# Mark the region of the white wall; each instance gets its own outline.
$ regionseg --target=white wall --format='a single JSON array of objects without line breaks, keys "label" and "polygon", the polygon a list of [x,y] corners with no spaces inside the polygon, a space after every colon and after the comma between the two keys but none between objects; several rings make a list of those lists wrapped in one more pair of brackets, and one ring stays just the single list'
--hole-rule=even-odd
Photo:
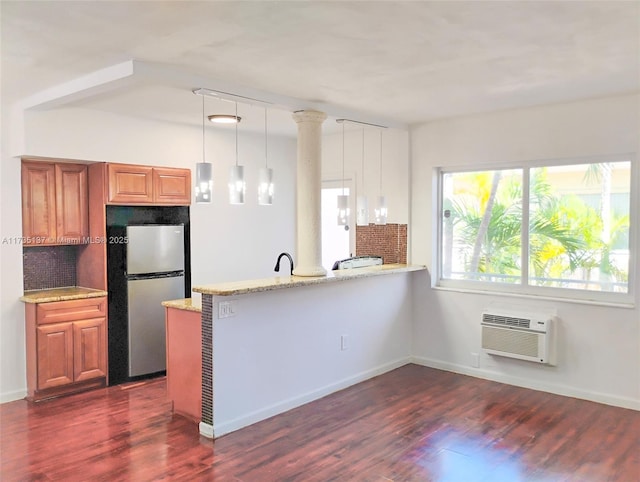
[{"label": "white wall", "polygon": [[[411,278],[416,273],[402,273],[273,291],[235,297],[237,316],[214,321],[214,434],[218,436],[271,416],[407,363],[409,359],[412,317]],[[341,335],[348,335],[349,349],[341,351]],[[219,298],[214,297],[214,314]]]},{"label": "white wall", "polygon": [[[428,273],[421,273],[414,282],[414,314],[413,355],[419,363],[515,384],[612,404],[640,409],[640,310],[636,286],[636,308],[621,308],[552,301],[538,301],[528,298],[506,298],[493,294],[475,294],[431,289]],[[432,216],[432,168],[439,166],[471,166],[475,164],[540,159],[551,159],[623,153],[640,153],[640,96],[636,94],[572,103],[515,110],[439,121],[417,126],[411,130],[412,219],[412,254],[414,263],[432,267],[432,234],[435,229]],[[472,368],[472,353],[480,353],[480,314],[489,304],[498,302],[557,309],[561,321],[558,343],[558,367],[546,367],[499,357],[480,356],[480,368]],[[635,252],[640,254],[640,243],[636,237]]]},{"label": "white wall", "polygon": [[7,240],[22,236],[21,211],[20,160],[9,156],[9,143],[11,123],[10,106],[3,97],[2,110],[2,133],[0,169],[0,402],[21,398],[26,395],[26,385],[25,374],[26,368],[24,322],[24,306],[18,300],[22,293],[22,246],[15,244],[7,244]]},{"label": "white wall", "polygon": [[[273,206],[257,206],[257,175],[264,162],[264,136],[239,132],[239,164],[244,164],[248,187],[245,206],[230,206],[226,198],[228,169],[235,161],[234,131],[207,127],[207,160],[214,163],[214,199],[211,205],[191,205],[192,285],[270,276],[278,254],[285,250],[295,256],[295,198],[296,140],[292,138],[269,138],[270,166],[275,169],[276,196]],[[202,136],[200,128],[158,122],[81,109],[58,109],[49,111],[26,113],[24,154],[60,158],[142,164],[191,168],[195,176],[195,163],[202,159]],[[1,272],[0,311],[0,402],[20,398],[26,394],[24,324],[24,310],[19,298],[22,294],[22,250],[20,246],[0,245]],[[2,209],[1,238],[21,235],[20,184],[20,159],[8,157],[9,120],[3,107],[2,182],[0,196]]]},{"label": "white wall", "polygon": [[[395,129],[384,129],[382,149],[382,190],[387,199],[389,213],[387,222],[407,224],[409,219],[409,132]],[[373,212],[380,189],[380,145],[379,128],[365,128],[365,141],[364,192],[368,197],[370,212],[370,222],[373,222]],[[363,192],[362,175],[362,128],[351,125],[345,129],[345,163],[345,177],[355,179],[356,196]],[[322,179],[340,177],[342,173],[342,133],[323,136],[322,153]],[[352,196],[352,222],[355,226],[355,196]]]}]

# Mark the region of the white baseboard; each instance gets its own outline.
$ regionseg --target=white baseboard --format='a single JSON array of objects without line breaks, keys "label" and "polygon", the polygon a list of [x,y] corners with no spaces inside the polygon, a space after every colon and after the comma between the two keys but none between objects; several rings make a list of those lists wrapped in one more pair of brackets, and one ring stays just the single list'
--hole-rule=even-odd
[{"label": "white baseboard", "polygon": [[4,403],[17,400],[23,399],[27,396],[27,391],[25,390],[17,390],[15,391],[8,392],[2,393],[0,395],[0,403]]},{"label": "white baseboard", "polygon": [[500,373],[466,366],[423,357],[413,356],[411,362],[419,365],[471,376],[525,388],[547,392],[559,395],[582,399],[614,406],[636,410],[640,410],[640,400],[623,397],[618,397],[607,394],[582,390],[574,387],[534,381]]},{"label": "white baseboard", "polygon": [[[338,381],[309,392],[282,401],[277,403],[249,413],[231,420],[215,423],[214,424],[213,430],[215,438],[260,421],[287,411],[335,392],[405,365],[411,362],[411,357],[405,357]],[[214,402],[214,420],[215,418],[215,400]],[[201,425],[201,435],[202,433],[202,423]]]}]

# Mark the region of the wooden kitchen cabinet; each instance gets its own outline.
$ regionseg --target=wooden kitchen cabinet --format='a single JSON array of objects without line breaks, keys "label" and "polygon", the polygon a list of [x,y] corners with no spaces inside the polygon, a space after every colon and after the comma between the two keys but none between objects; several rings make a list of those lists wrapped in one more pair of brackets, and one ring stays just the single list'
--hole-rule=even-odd
[{"label": "wooden kitchen cabinet", "polygon": [[201,312],[166,307],[166,364],[167,396],[172,402],[174,412],[187,417],[196,422],[201,421],[202,393],[202,356],[201,349],[202,343]]},{"label": "wooden kitchen cabinet", "polygon": [[23,244],[31,245],[79,244],[88,236],[88,210],[87,165],[64,163],[52,163],[22,160],[22,180]]},{"label": "wooden kitchen cabinet", "polygon": [[46,245],[48,240],[56,239],[56,217],[55,170],[55,165],[41,162],[23,162],[21,170],[23,240],[24,244],[36,244],[35,239],[42,239]]},{"label": "wooden kitchen cabinet", "polygon": [[107,349],[106,326],[106,318],[98,318],[96,319],[77,321],[73,323],[73,367],[74,381],[82,381],[100,377],[105,377],[107,372],[106,353]]},{"label": "wooden kitchen cabinet", "polygon": [[37,358],[38,362],[37,381],[37,389],[41,390],[49,388],[72,383],[74,378],[73,371],[73,328],[72,323],[57,323],[59,324],[37,326]]},{"label": "wooden kitchen cabinet", "polygon": [[107,165],[108,175],[108,203],[131,204],[142,203],[149,204],[153,203],[153,167],[124,164],[110,164]]},{"label": "wooden kitchen cabinet", "polygon": [[107,297],[97,297],[85,299],[34,304],[26,303],[27,376],[28,400],[37,400],[53,397],[97,387],[107,386]]},{"label": "wooden kitchen cabinet", "polygon": [[115,164],[109,163],[107,167],[108,196],[107,203],[112,204],[181,205],[189,205],[191,196],[191,173],[190,169],[169,168],[124,164]]},{"label": "wooden kitchen cabinet", "polygon": [[75,164],[55,164],[56,194],[56,236],[69,242],[82,243],[84,237],[88,236],[88,201],[87,178],[87,166]]},{"label": "wooden kitchen cabinet", "polygon": [[190,169],[169,168],[153,168],[153,194],[154,202],[161,204],[186,205],[190,204],[191,190],[191,173]]}]

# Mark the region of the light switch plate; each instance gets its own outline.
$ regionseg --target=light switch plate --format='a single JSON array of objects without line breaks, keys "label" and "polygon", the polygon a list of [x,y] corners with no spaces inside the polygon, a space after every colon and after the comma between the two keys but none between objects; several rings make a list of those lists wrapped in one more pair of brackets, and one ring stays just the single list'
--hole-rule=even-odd
[{"label": "light switch plate", "polygon": [[218,319],[232,317],[236,315],[236,304],[235,300],[231,300],[227,301],[220,301],[218,304]]}]

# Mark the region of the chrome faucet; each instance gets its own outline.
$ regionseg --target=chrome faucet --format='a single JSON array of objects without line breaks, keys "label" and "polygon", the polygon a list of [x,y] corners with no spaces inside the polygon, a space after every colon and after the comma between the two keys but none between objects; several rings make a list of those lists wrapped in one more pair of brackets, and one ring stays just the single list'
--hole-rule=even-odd
[{"label": "chrome faucet", "polygon": [[278,256],[274,271],[279,272],[280,268],[280,262],[282,258],[283,257],[287,257],[290,262],[290,269],[291,275],[293,275],[294,265],[293,260],[290,254],[285,252],[283,252]]}]

